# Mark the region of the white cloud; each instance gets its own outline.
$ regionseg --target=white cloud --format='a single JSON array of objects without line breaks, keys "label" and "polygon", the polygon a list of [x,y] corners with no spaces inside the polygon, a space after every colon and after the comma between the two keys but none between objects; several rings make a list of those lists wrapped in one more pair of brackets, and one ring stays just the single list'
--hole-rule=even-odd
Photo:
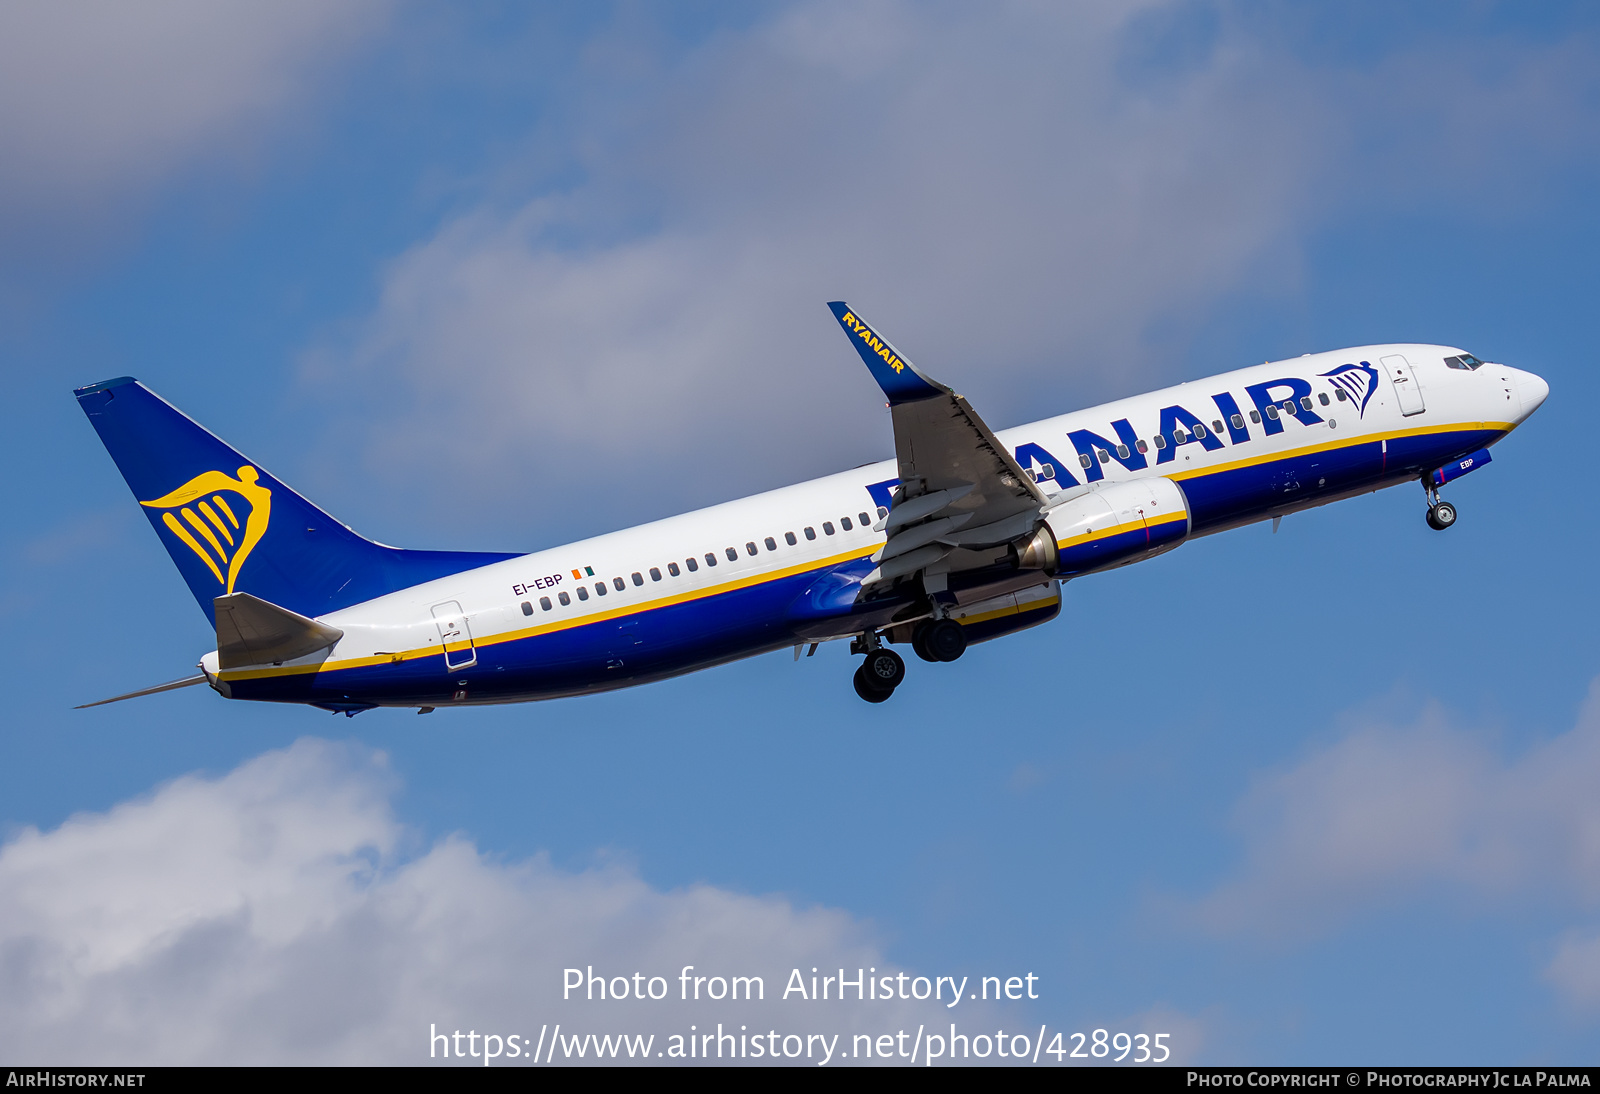
[{"label": "white cloud", "polygon": [[1594,43],[1427,45],[1363,55],[1359,63],[1309,62],[1260,26],[1226,15],[1213,35],[1193,34],[1183,64],[1148,58],[1184,5],[937,7],[814,0],[678,53],[614,29],[588,45],[589,66],[537,141],[564,148],[580,169],[570,189],[465,212],[396,258],[382,276],[381,301],[347,344],[309,354],[307,375],[348,388],[364,416],[339,426],[373,465],[414,491],[419,481],[448,482],[453,506],[472,490],[560,507],[604,491],[629,500],[616,522],[887,455],[890,434],[871,385],[821,304],[842,296],[875,320],[915,362],[965,391],[997,426],[1176,378],[1162,362],[1217,300],[1238,291],[1293,292],[1301,240],[1336,212],[1409,202],[1484,201],[1510,207],[1552,164],[1593,158],[1571,135],[1595,129],[1584,98],[1594,83]]},{"label": "white cloud", "polygon": [[104,0],[12,3],[0,6],[0,145],[0,224],[13,234],[37,229],[43,221],[57,234],[84,220],[93,222],[191,163],[244,149],[289,106],[308,98],[315,76],[383,22],[383,0],[330,4],[306,0],[260,3],[169,0],[131,5]]},{"label": "white cloud", "polygon": [[[1597,679],[1573,729],[1509,759],[1485,737],[1452,727],[1436,707],[1411,726],[1364,725],[1290,768],[1262,777],[1239,805],[1237,823],[1245,843],[1238,873],[1189,909],[1199,922],[1217,933],[1298,939],[1330,931],[1371,909],[1439,899],[1485,913],[1539,907],[1582,918],[1600,902],[1600,801],[1593,792],[1600,775],[1600,686]],[[1600,945],[1590,931],[1565,935],[1546,976],[1574,1000],[1600,1001]]]},{"label": "white cloud", "polygon": [[[623,107],[594,85],[575,97],[573,149],[588,182],[508,211],[487,207],[462,215],[396,259],[383,275],[381,301],[349,348],[312,354],[308,372],[360,386],[363,400],[391,398],[369,452],[375,464],[412,476],[442,473],[500,491],[511,467],[542,469],[536,482],[517,471],[517,488],[573,497],[665,462],[709,484],[705,500],[889,452],[889,432],[875,390],[822,304],[843,296],[877,321],[915,361],[968,391],[993,369],[1007,398],[978,402],[997,425],[1062,408],[1063,374],[1106,390],[1130,390],[1151,364],[1141,339],[1148,323],[1214,300],[1292,223],[1313,146],[1285,108],[1293,88],[1269,102],[1252,88],[1264,59],[1237,53],[1195,73],[1161,102],[1120,87],[1114,73],[1123,8],[1068,16],[1048,8],[978,9],[802,4],[747,32],[718,35],[693,54],[667,59]],[[588,79],[603,87],[614,73],[600,47]],[[1059,394],[1041,408],[1029,386]]]},{"label": "white cloud", "polygon": [[[562,1023],[566,1033],[655,1032],[659,1047],[667,1033],[744,1024],[787,1033],[882,1033],[956,1021],[972,1033],[1000,1015],[968,1005],[781,1002],[790,969],[890,968],[865,925],[845,913],[699,885],[671,892],[654,889],[623,865],[568,873],[541,858],[513,863],[493,861],[460,837],[417,849],[389,809],[394,784],[381,754],[306,738],[285,751],[266,753],[221,778],[183,777],[104,814],[75,816],[51,833],[28,829],[0,847],[0,1055],[33,1063],[409,1063],[427,1059],[429,1026],[538,1038],[541,1026]],[[705,976],[763,975],[765,1003],[561,1002],[563,968],[592,966],[605,975],[660,974],[677,998],[679,970],[688,963]]]}]

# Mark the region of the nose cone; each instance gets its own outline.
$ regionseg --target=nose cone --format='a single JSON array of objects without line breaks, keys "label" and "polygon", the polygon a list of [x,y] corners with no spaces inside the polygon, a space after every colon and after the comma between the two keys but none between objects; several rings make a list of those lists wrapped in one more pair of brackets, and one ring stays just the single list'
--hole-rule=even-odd
[{"label": "nose cone", "polygon": [[1549,394],[1549,385],[1544,379],[1532,373],[1519,371],[1517,377],[1517,389],[1521,404],[1521,419],[1525,419],[1540,407]]}]

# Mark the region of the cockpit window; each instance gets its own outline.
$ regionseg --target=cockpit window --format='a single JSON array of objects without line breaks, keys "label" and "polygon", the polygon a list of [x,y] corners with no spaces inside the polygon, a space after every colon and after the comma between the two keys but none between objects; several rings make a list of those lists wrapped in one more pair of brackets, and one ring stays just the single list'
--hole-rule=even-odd
[{"label": "cockpit window", "polygon": [[1469,353],[1463,355],[1448,357],[1443,360],[1446,366],[1453,369],[1466,370],[1475,370],[1485,363]]}]

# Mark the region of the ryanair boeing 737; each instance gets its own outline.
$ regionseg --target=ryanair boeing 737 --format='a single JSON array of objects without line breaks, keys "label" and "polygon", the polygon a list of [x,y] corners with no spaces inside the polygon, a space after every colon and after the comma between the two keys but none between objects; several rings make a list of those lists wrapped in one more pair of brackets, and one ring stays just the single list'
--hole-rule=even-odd
[{"label": "ryanair boeing 737", "polygon": [[1489,450],[1543,404],[1549,388],[1540,377],[1440,345],[1374,345],[1269,363],[995,433],[961,396],[925,375],[845,303],[829,306],[890,403],[897,459],[544,551],[519,554],[401,550],[364,539],[127,376],[76,390],[81,405],[215,630],[216,648],[199,661],[200,674],[117,699],[206,683],[225,698],[300,703],[350,715],[380,706],[435,708],[573,696],[648,682],[766,652],[844,639],[860,658],[853,685],[863,701],[884,702],[904,679],[905,662],[890,646],[907,643],[924,662],[953,662],[971,645],[1047,622],[1060,612],[1061,582],[1157,556],[1190,539],[1403,483],[1421,482],[1431,528],[1446,530],[1457,517],[1438,489],[1489,462]]}]

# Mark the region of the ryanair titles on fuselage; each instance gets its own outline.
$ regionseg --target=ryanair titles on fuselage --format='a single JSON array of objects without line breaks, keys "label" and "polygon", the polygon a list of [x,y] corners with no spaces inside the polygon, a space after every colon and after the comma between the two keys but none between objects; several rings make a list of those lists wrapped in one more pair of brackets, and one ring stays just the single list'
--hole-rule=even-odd
[{"label": "ryanair titles on fuselage", "polygon": [[[1303,426],[1323,424],[1319,394],[1326,394],[1329,408],[1342,401],[1361,420],[1376,386],[1377,371],[1367,361],[1344,365],[1316,377],[1329,379],[1326,393],[1317,393],[1312,382],[1295,375],[1247,385],[1243,388],[1252,411],[1244,412],[1234,394],[1225,390],[1209,397],[1218,412],[1208,420],[1178,403],[1160,408],[1156,432],[1142,437],[1126,417],[1109,423],[1115,440],[1087,428],[1067,431],[1075,452],[1077,469],[1083,476],[1081,483],[1071,466],[1037,443],[1023,443],[1014,453],[1020,467],[1050,468],[1043,478],[1052,478],[1061,489],[1105,479],[1104,467],[1114,460],[1130,473],[1176,461],[1181,446],[1198,443],[1206,453],[1285,433],[1284,418],[1291,418]],[[897,478],[867,487],[877,505],[888,507]],[[1351,391],[1348,377],[1352,370],[1372,378],[1365,390]],[[1262,430],[1258,438],[1251,428]]]}]

